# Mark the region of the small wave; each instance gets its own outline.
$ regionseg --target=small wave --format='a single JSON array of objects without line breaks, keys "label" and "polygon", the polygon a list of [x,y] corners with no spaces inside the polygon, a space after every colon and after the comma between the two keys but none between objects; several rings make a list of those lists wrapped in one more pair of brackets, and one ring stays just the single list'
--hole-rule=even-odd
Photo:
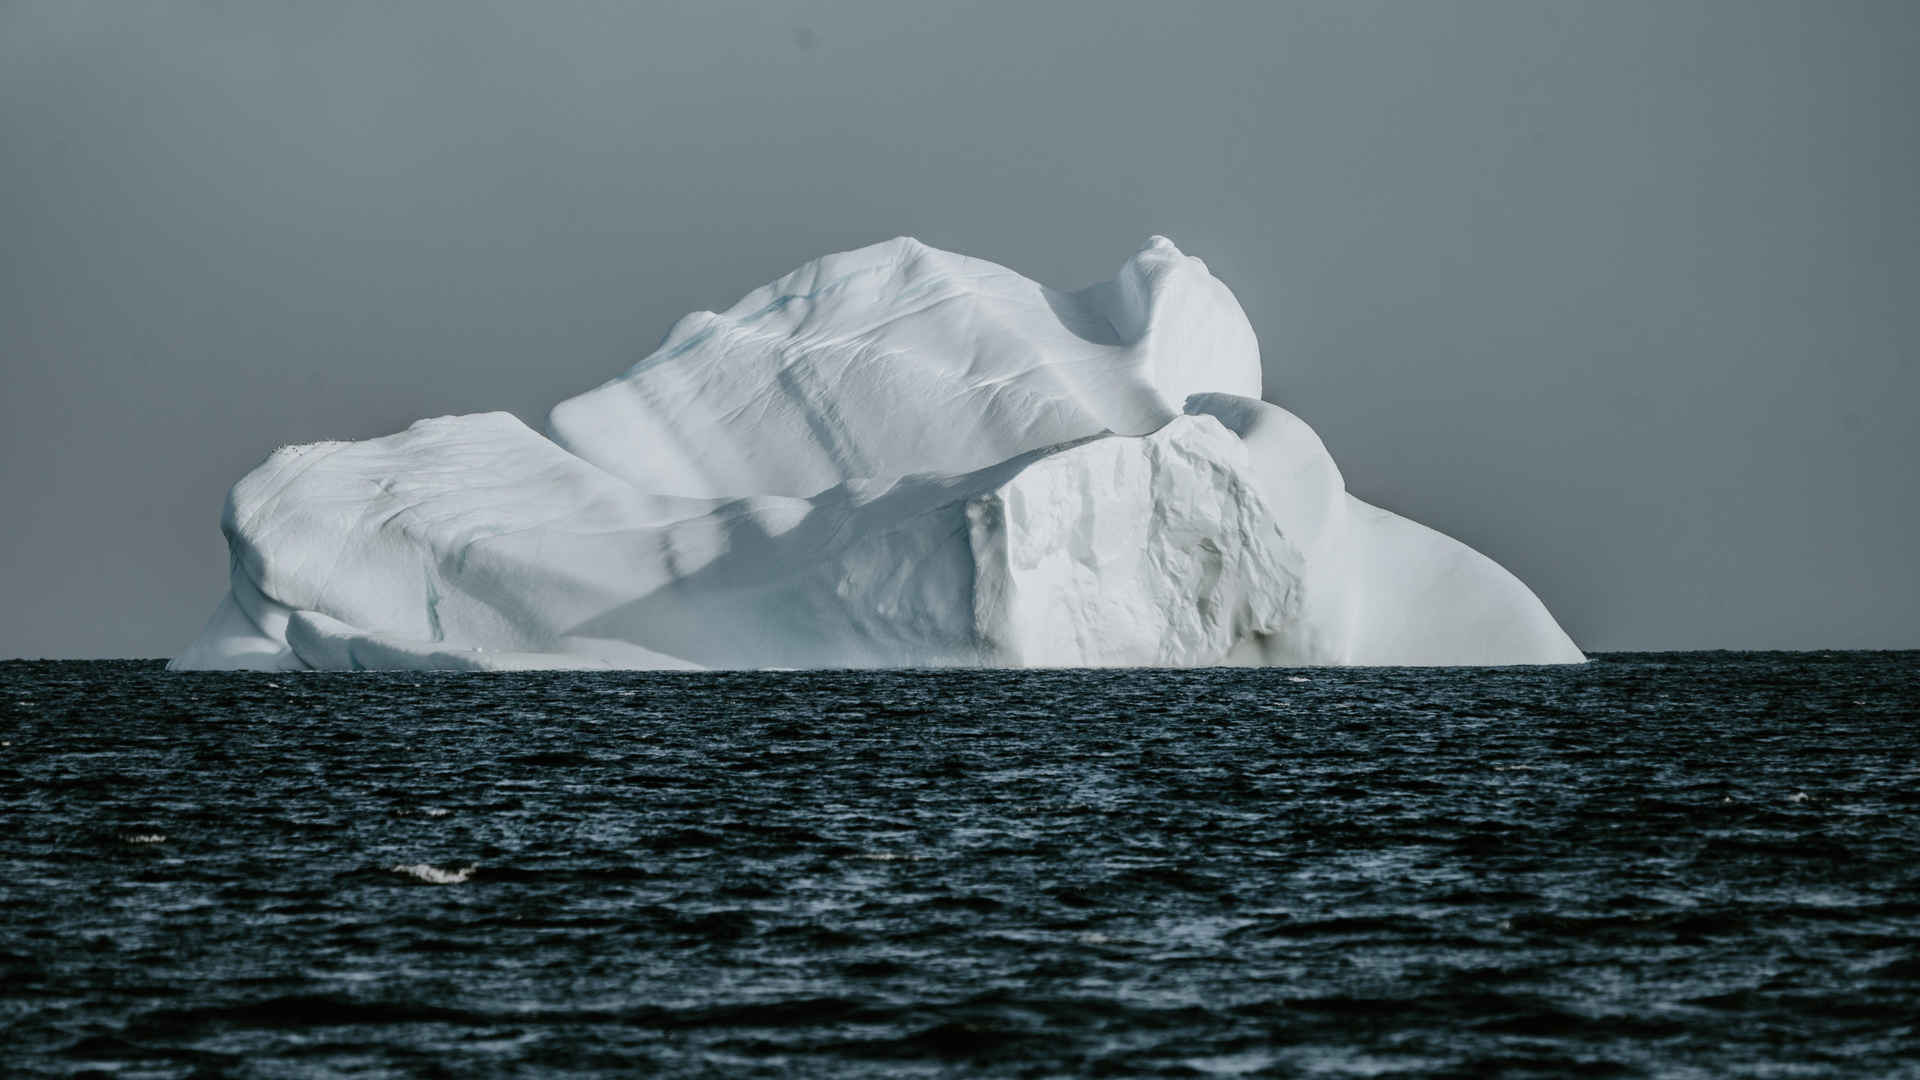
[{"label": "small wave", "polygon": [[167,835],[155,832],[157,833],[148,833],[134,834],[126,837],[126,842],[132,844],[157,844],[167,841]]},{"label": "small wave", "polygon": [[594,759],[585,753],[561,750],[563,751],[542,751],[505,758],[509,763],[544,768],[589,766],[595,764]]},{"label": "small wave", "polygon": [[418,1023],[487,1024],[497,1022],[494,1016],[420,1002],[398,1001],[373,1001],[332,994],[296,994],[255,1001],[158,1009],[133,1018],[128,1030],[144,1035],[163,1035],[197,1031],[213,1026],[236,1026],[280,1030],[286,1029]]},{"label": "small wave", "polygon": [[391,868],[391,872],[408,876],[424,883],[440,885],[451,884],[459,884],[467,882],[478,868],[476,864],[454,869],[444,869],[426,863],[396,865]]},{"label": "small wave", "polygon": [[427,807],[421,809],[421,813],[425,816],[435,818],[447,816],[451,811],[445,808],[435,807]]}]

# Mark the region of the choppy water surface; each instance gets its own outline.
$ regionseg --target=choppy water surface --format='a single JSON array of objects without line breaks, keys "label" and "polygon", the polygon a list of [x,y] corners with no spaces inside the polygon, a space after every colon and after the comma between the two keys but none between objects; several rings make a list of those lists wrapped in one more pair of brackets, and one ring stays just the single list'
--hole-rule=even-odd
[{"label": "choppy water surface", "polygon": [[173,676],[148,663],[0,664],[0,1072],[137,1076],[463,1076],[530,1072],[803,1075],[1920,1075],[1920,654],[1611,655],[1577,670]]}]

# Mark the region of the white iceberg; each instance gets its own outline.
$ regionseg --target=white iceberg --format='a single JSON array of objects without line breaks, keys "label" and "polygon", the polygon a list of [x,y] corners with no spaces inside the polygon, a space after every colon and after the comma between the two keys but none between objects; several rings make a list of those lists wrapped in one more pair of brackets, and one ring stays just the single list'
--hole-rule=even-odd
[{"label": "white iceberg", "polygon": [[1509,664],[1577,662],[1584,658],[1529,589],[1497,564],[1453,540],[1354,498],[1311,428],[1262,399],[1257,341],[1233,295],[1196,260],[1156,237],[1108,282],[1070,293],[1048,289],[999,266],[902,239],[820,259],[751,294],[727,312],[686,316],[655,352],[618,378],[556,406],[544,437],[506,413],[434,418],[382,439],[283,448],[234,486],[221,517],[231,554],[230,592],[174,669],[663,668],[1296,664]]}]

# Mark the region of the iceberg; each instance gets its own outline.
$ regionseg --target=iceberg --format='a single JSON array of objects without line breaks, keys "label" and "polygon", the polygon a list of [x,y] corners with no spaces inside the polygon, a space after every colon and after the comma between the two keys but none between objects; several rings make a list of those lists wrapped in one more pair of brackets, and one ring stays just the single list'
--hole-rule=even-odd
[{"label": "iceberg", "polygon": [[434,418],[380,439],[283,447],[233,486],[220,518],[230,553],[229,592],[173,669],[424,669],[1547,664],[1585,659],[1532,591],[1490,559],[1445,536],[1355,498],[1312,428],[1262,397],[1258,342],[1234,295],[1197,260],[1156,236],[1110,280],[1071,293],[1047,288],[1001,266],[900,239],[818,259],[749,294],[727,311],[683,317],[656,351],[615,379],[554,406],[543,434],[505,412]]}]

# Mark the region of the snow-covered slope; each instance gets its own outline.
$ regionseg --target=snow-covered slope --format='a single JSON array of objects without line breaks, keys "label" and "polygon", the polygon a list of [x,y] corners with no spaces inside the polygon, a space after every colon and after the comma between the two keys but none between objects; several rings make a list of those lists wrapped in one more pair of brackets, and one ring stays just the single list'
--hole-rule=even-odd
[{"label": "snow-covered slope", "polygon": [[847,480],[923,472],[957,474],[1006,460],[1013,455],[1106,431],[1143,436],[1174,418],[1189,394],[1215,390],[1258,398],[1261,379],[1257,341],[1235,298],[1202,264],[1157,236],[1114,279],[1071,294],[1051,290],[993,263],[937,250],[905,238],[818,259],[745,297],[724,314],[700,312],[681,319],[658,350],[620,377],[553,408],[548,427],[558,445],[648,491],[697,496],[777,494],[806,496]]},{"label": "snow-covered slope", "polygon": [[621,377],[555,407],[546,437],[502,413],[428,419],[385,439],[283,448],[234,486],[221,520],[231,551],[230,593],[174,668],[394,668],[1206,665],[1224,663],[1555,663],[1583,658],[1531,592],[1502,568],[1457,542],[1351,497],[1317,436],[1291,413],[1260,400],[1258,345],[1237,301],[1200,263],[1156,237],[1110,281],[1069,294],[1048,289],[996,265],[898,240],[820,259],[749,295],[727,312],[683,318],[660,348]]}]

